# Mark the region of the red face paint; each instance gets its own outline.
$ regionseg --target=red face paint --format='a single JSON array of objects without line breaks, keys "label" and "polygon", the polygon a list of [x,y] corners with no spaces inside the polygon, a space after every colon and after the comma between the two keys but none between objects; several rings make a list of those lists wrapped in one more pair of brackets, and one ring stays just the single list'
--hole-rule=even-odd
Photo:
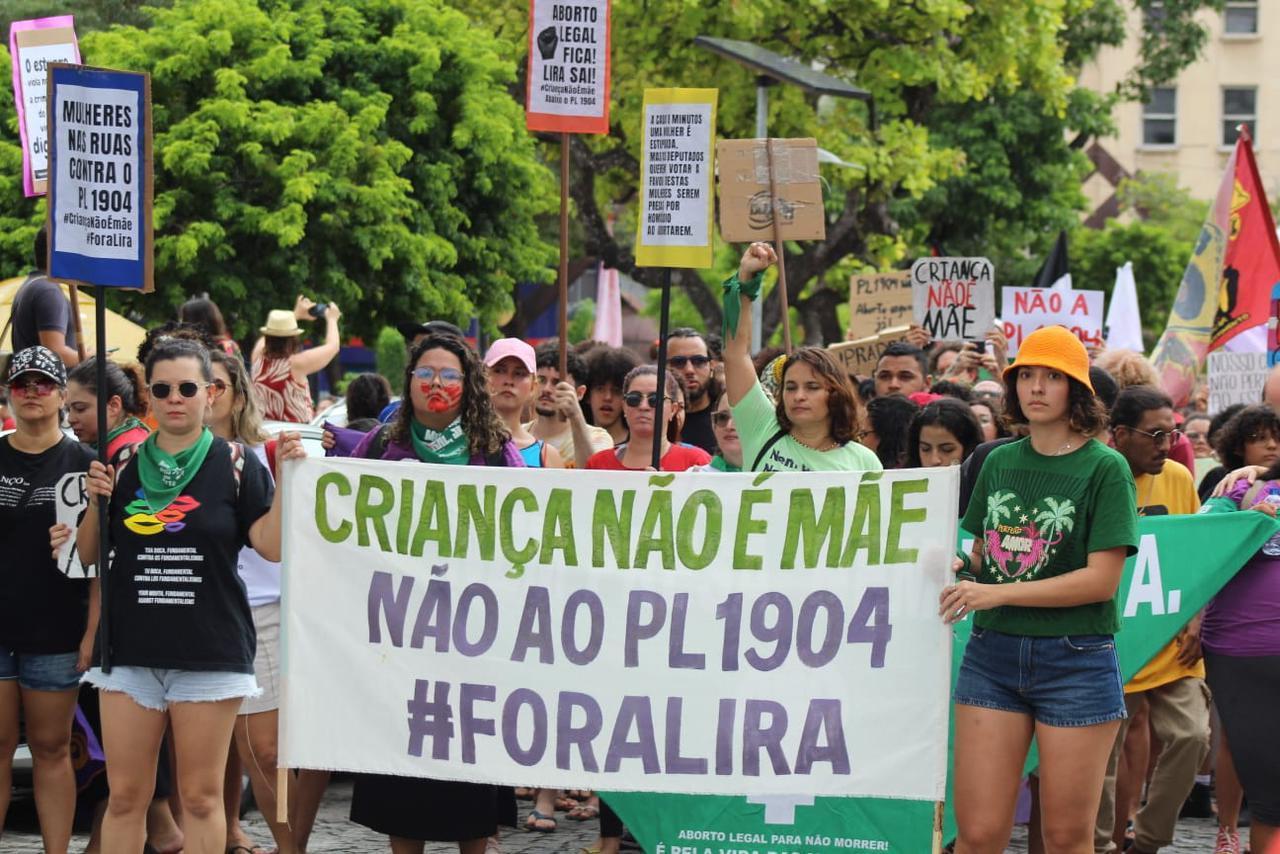
[{"label": "red face paint", "polygon": [[435,386],[434,384],[421,384],[420,389],[426,396],[426,405],[428,410],[434,413],[445,412],[459,405],[462,395],[462,388],[460,384]]}]

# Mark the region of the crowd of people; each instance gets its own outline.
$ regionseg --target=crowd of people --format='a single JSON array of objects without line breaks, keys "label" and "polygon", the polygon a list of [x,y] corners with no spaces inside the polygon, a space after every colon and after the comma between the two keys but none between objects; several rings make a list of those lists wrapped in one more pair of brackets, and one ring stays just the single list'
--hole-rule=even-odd
[{"label": "crowd of people", "polygon": [[[454,325],[439,319],[403,327],[409,363],[403,376],[360,375],[347,384],[346,423],[326,423],[323,445],[329,455],[450,465],[615,470],[716,473],[858,471],[958,465],[962,484],[956,515],[975,546],[955,556],[956,581],[943,591],[938,614],[949,623],[973,616],[973,631],[954,687],[957,854],[1004,851],[1022,786],[1034,794],[1031,851],[1155,852],[1172,843],[1182,814],[1218,817],[1217,854],[1239,854],[1241,805],[1247,800],[1254,853],[1280,842],[1280,740],[1271,732],[1280,693],[1280,546],[1269,543],[1126,685],[1116,657],[1117,589],[1141,516],[1251,510],[1275,516],[1280,495],[1280,370],[1269,379],[1257,403],[1207,415],[1203,396],[1177,410],[1141,353],[1087,350],[1069,331],[1051,326],[1027,336],[1012,362],[997,329],[982,342],[934,345],[920,328],[885,350],[871,376],[851,378],[825,348],[750,352],[752,302],[775,255],[768,244],[751,244],[725,288],[724,334],[681,328],[667,336],[665,374],[630,350],[590,342],[561,355],[557,344],[501,338],[479,352]],[[39,275],[32,275],[4,389],[12,432],[0,437],[0,527],[6,559],[0,578],[0,826],[7,808],[20,715],[33,758],[36,802],[46,851],[67,852],[78,799],[95,816],[89,852],[259,852],[237,822],[241,774],[247,774],[278,852],[304,852],[328,778],[324,772],[293,771],[286,821],[276,821],[281,523],[275,477],[284,461],[306,456],[296,431],[267,435],[263,421],[310,422],[315,409],[307,378],[338,354],[340,310],[301,298],[292,310],[272,311],[246,361],[215,304],[203,296],[183,304],[179,319],[150,330],[134,364],[105,363],[106,398],[98,397],[96,358],[81,361],[67,320]],[[462,854],[500,851],[502,826],[555,833],[559,819],[599,822],[599,838],[586,854],[619,852],[626,829],[595,793],[362,775],[355,782],[350,818],[387,837],[395,854],[421,853],[426,841],[456,842]],[[56,523],[53,490],[66,475],[85,473],[89,506],[76,529]],[[60,569],[73,546],[86,567],[99,559],[99,505],[104,505],[113,571],[105,604],[96,579]],[[102,741],[106,773],[78,781],[68,754],[74,721]],[[321,344],[299,346],[309,319],[325,324]],[[1029,783],[1023,769],[1033,736],[1041,758]],[[110,608],[109,635],[97,632],[103,605]]]}]

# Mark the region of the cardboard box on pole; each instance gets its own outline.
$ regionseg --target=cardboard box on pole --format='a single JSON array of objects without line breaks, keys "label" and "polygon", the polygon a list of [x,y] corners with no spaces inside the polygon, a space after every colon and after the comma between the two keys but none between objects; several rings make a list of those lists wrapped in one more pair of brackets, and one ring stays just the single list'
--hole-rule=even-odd
[{"label": "cardboard box on pole", "polygon": [[[720,204],[719,216],[721,235],[728,242],[774,241],[776,236],[786,240],[823,240],[825,236],[822,189],[819,177],[816,140],[811,138],[772,139],[774,180],[778,188],[777,205],[771,204],[769,154],[764,139],[738,140],[721,140],[717,145]],[[774,207],[779,211],[780,234],[775,235],[772,214]]]}]

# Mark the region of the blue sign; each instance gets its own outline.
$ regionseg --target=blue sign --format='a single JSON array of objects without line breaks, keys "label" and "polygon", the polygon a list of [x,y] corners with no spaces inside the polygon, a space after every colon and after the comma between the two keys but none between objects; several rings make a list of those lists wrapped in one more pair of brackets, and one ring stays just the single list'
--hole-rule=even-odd
[{"label": "blue sign", "polygon": [[49,124],[49,272],[51,277],[95,286],[152,289],[151,153],[149,76],[144,73],[123,72],[54,64],[50,69]]}]

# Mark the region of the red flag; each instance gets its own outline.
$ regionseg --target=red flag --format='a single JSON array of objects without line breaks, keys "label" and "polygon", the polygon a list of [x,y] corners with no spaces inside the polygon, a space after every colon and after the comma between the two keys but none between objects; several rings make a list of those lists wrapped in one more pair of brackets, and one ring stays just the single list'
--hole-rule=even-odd
[{"label": "red flag", "polygon": [[[1280,243],[1257,168],[1248,129],[1241,125],[1238,141],[1227,243],[1219,292],[1219,304],[1215,315],[1209,350],[1217,349],[1247,330],[1266,324],[1271,315],[1270,304],[1273,287],[1280,282]],[[1237,349],[1258,350],[1263,346],[1251,346]]]}]

